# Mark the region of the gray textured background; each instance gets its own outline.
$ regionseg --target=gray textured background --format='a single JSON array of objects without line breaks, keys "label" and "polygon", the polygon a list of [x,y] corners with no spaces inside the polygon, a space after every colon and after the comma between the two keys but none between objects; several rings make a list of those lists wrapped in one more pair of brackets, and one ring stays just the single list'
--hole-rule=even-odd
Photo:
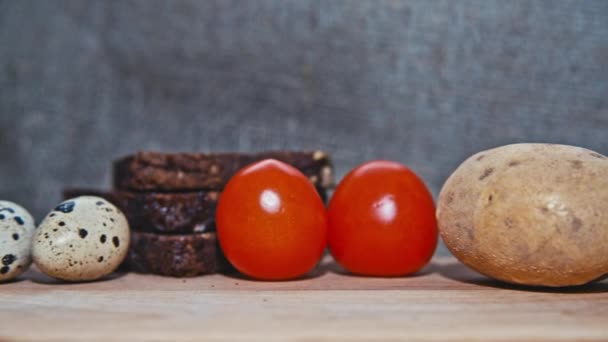
[{"label": "gray textured background", "polygon": [[61,188],[68,185],[105,186],[109,185],[109,161],[138,149],[173,151],[198,151],[320,148],[332,152],[339,177],[364,160],[384,158],[405,162],[428,182],[435,195],[448,174],[466,157],[476,151],[511,142],[536,141],[576,144],[608,154],[608,1],[316,1],[221,1],[50,1],[0,0],[0,198],[18,201],[40,217],[59,200]]}]

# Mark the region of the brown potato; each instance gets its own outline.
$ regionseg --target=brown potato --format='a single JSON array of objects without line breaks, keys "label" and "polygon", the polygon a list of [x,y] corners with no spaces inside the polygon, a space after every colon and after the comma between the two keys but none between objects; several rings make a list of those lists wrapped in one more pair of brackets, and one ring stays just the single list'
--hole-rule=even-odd
[{"label": "brown potato", "polygon": [[460,165],[448,179],[440,192],[437,208],[437,217],[441,235],[447,247],[461,262],[483,274],[510,283],[545,286],[567,286],[584,284],[608,274],[608,158],[590,150],[573,146],[542,144],[513,144],[477,153]]}]

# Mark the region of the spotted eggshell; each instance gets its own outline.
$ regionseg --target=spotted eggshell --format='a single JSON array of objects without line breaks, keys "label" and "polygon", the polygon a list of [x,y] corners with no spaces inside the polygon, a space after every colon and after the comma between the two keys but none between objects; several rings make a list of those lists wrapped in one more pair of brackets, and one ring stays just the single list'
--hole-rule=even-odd
[{"label": "spotted eggshell", "polygon": [[129,243],[129,228],[126,218],[120,210],[104,199],[92,196],[83,196],[64,201],[45,217],[39,226],[34,237],[33,248],[33,258],[36,265],[41,271],[52,277],[69,281],[88,281],[98,279],[113,272],[121,263],[127,255]]},{"label": "spotted eggshell", "polygon": [[31,247],[35,226],[32,216],[22,207],[14,203],[7,201],[0,201],[0,282],[7,281],[15,278],[21,274],[28,268],[31,263]]}]

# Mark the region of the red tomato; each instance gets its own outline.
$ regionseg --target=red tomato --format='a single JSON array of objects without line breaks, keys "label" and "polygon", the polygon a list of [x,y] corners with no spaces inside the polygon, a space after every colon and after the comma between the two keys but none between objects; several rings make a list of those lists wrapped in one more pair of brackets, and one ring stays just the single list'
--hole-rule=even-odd
[{"label": "red tomato", "polygon": [[438,233],[432,196],[421,179],[414,173],[403,165],[388,161],[371,161],[352,170],[339,184],[330,202],[328,210],[328,222],[329,226],[328,239],[329,248],[336,261],[349,271],[356,274],[375,276],[399,276],[415,272],[424,266],[431,258],[437,245]]},{"label": "red tomato", "polygon": [[220,197],[216,214],[218,238],[224,253],[233,266],[241,272],[252,277],[265,280],[279,280],[299,277],[311,270],[318,262],[326,246],[327,224],[324,204],[311,182],[298,170],[284,163],[269,159],[248,166],[239,171],[228,183]]}]

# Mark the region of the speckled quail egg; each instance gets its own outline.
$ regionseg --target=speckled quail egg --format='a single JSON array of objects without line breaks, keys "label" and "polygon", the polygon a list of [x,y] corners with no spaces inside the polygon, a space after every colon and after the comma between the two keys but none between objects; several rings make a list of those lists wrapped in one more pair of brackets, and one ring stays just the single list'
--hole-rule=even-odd
[{"label": "speckled quail egg", "polygon": [[68,281],[89,281],[101,278],[113,272],[121,263],[127,255],[129,243],[129,225],[123,213],[116,207],[104,199],[92,196],[83,196],[64,201],[48,214],[40,224],[34,237],[33,246],[33,258],[36,265],[41,271],[52,277]]},{"label": "speckled quail egg", "polygon": [[31,252],[32,238],[35,228],[35,222],[31,215],[22,207],[14,203],[7,201],[0,201],[0,282],[7,281],[15,278],[24,272],[31,265]]}]

